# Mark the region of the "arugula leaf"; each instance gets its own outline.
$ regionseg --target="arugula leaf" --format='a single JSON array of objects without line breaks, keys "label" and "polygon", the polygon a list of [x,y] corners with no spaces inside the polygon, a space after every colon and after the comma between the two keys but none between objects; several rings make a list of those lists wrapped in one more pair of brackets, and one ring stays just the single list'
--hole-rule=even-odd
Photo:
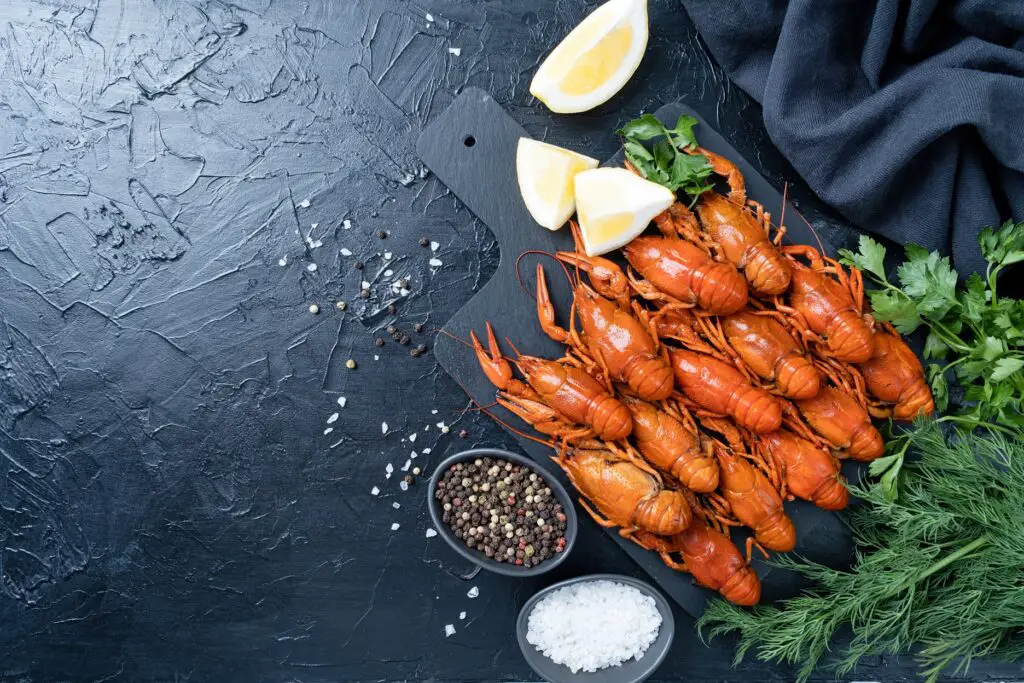
[{"label": "arugula leaf", "polygon": [[[680,150],[697,147],[697,142],[692,129],[699,123],[696,118],[685,115],[680,116],[674,128],[669,129],[653,115],[645,114],[624,125],[617,133],[622,136],[625,154],[628,161],[643,177],[666,187],[675,193],[680,189],[694,199],[704,192],[714,189],[708,179],[714,173],[708,158],[701,154],[689,154]],[[660,138],[650,150],[641,143]]]},{"label": "arugula leaf", "polygon": [[881,282],[888,282],[885,272],[884,263],[886,249],[883,245],[866,235],[861,235],[859,241],[859,252],[853,252],[847,249],[840,249],[839,254],[843,263],[856,267],[873,275]]}]

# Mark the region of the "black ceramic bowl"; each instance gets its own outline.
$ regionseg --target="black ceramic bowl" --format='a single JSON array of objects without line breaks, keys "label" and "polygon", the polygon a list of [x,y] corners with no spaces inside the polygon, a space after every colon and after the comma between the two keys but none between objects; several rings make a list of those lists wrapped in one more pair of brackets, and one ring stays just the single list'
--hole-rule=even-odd
[{"label": "black ceramic bowl", "polygon": [[[563,562],[573,548],[577,534],[577,516],[572,500],[564,487],[556,479],[539,467],[536,462],[525,456],[499,449],[481,448],[461,452],[447,458],[437,466],[430,480],[427,492],[428,498],[428,507],[433,524],[439,535],[458,553],[486,570],[509,576],[526,577],[542,574],[554,568]],[[442,520],[441,504],[434,497],[438,481],[453,464],[483,457],[499,458],[527,467],[538,474],[552,491],[562,507],[566,516],[565,547],[561,552],[533,567],[526,568],[507,563],[500,563],[487,557],[483,552],[470,548],[457,538]]]},{"label": "black ceramic bowl", "polygon": [[[660,592],[647,583],[628,576],[611,574],[594,574],[575,578],[552,585],[531,597],[520,611],[516,625],[517,639],[525,659],[535,672],[551,683],[639,683],[649,677],[665,659],[674,636],[674,621],[671,606]],[[573,672],[566,666],[554,662],[527,641],[528,621],[530,613],[541,599],[555,590],[570,585],[597,580],[607,580],[631,586],[652,597],[662,618],[662,623],[656,639],[638,660],[629,660],[619,665],[592,672]]]}]

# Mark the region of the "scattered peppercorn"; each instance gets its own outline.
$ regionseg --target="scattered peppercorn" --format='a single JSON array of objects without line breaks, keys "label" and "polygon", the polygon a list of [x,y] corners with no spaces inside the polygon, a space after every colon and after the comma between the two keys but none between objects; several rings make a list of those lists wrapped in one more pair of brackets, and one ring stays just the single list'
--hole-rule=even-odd
[{"label": "scattered peppercorn", "polygon": [[392,315],[396,314],[397,310],[397,308],[395,304],[394,303],[390,303],[387,307],[387,309],[388,313]]},{"label": "scattered peppercorn", "polygon": [[[562,506],[547,487],[540,489],[544,478],[528,467],[489,457],[455,463],[439,479],[433,496],[442,509],[442,520],[455,536],[490,559],[525,567],[533,567],[563,551],[565,547],[566,522]],[[537,506],[542,503],[549,509],[543,525],[538,523],[540,516]],[[552,510],[559,521],[547,522]]]},{"label": "scattered peppercorn", "polygon": [[462,429],[459,433],[459,437],[464,439],[467,438],[469,433],[466,429]]},{"label": "scattered peppercorn", "polygon": [[359,261],[356,261],[353,265],[353,267],[357,270],[361,270],[365,267],[364,266],[363,262]]},{"label": "scattered peppercorn", "polygon": [[424,344],[419,344],[415,350],[420,354],[424,354],[427,350],[427,346]]},{"label": "scattered peppercorn", "polygon": [[421,470],[419,467],[415,467],[412,469],[412,473],[417,476],[421,474]]},{"label": "scattered peppercorn", "polygon": [[422,333],[424,330],[425,326],[423,323],[419,323],[414,326],[414,331],[417,333]]},{"label": "scattered peppercorn", "polygon": [[370,291],[366,289],[362,289],[364,290],[361,290],[359,295],[361,299],[366,299],[370,298]]},{"label": "scattered peppercorn", "polygon": [[343,311],[347,309],[347,302],[343,301],[337,301],[336,306],[339,310]]},{"label": "scattered peppercorn", "polygon": [[311,304],[309,307],[309,312],[314,315],[319,313],[320,311],[319,306],[316,304]]},{"label": "scattered peppercorn", "polygon": [[402,335],[399,340],[399,343],[403,345],[407,345],[411,342],[410,338],[406,335]]},{"label": "scattered peppercorn", "polygon": [[408,279],[404,278],[400,279],[396,282],[396,283],[399,288],[404,289],[408,288],[409,284],[409,283]]},{"label": "scattered peppercorn", "polygon": [[386,344],[382,338],[376,338],[375,341],[375,345],[378,347],[382,347]]},{"label": "scattered peppercorn", "polygon": [[386,332],[390,335],[394,335],[397,331],[396,327],[392,325],[388,325],[386,328]]},{"label": "scattered peppercorn", "polygon": [[417,348],[414,348],[410,350],[410,356],[414,358],[416,358],[420,356],[422,352]]},{"label": "scattered peppercorn", "polygon": [[403,481],[408,485],[414,484],[414,480],[413,476],[407,474],[403,477]]},{"label": "scattered peppercorn", "polygon": [[422,237],[419,241],[420,246],[423,247],[429,247],[430,245],[430,240],[426,237]]},{"label": "scattered peppercorn", "polygon": [[384,239],[387,238],[388,234],[385,230],[382,230],[378,231],[377,235],[380,239]]},{"label": "scattered peppercorn", "polygon": [[351,369],[356,369],[357,365],[354,359],[348,359],[345,364],[346,368]]}]

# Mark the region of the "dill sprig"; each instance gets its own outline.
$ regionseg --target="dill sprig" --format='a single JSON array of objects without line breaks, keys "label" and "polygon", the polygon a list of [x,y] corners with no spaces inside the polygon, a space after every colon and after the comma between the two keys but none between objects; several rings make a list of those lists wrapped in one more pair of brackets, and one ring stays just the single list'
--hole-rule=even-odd
[{"label": "dill sprig", "polygon": [[[719,600],[713,601],[697,625],[701,633],[712,637],[735,632],[740,636],[736,664],[752,651],[759,660],[796,664],[801,683],[828,657],[828,665],[840,676],[851,672],[862,657],[914,651],[929,683],[945,671],[963,672],[976,656],[1015,661],[1024,657],[1024,493],[1024,441],[994,433],[968,435],[955,430],[948,437],[934,421],[914,425],[912,447],[921,459],[904,463],[896,499],[877,486],[854,488],[854,494],[865,502],[848,511],[857,547],[853,568],[845,571],[782,556],[775,564],[807,576],[814,588],[776,605],[744,609]],[[842,630],[851,633],[849,641],[831,654],[835,635]]]}]

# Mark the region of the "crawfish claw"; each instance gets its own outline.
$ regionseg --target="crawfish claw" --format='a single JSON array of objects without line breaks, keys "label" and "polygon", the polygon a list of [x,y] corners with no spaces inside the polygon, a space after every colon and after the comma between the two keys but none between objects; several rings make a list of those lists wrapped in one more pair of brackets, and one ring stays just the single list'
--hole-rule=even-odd
[{"label": "crawfish claw", "polygon": [[542,329],[551,339],[564,344],[570,340],[570,333],[556,324],[554,308],[552,304],[542,264],[538,263],[536,268],[537,288],[536,297],[537,315]]},{"label": "crawfish claw", "polygon": [[590,257],[578,252],[557,252],[556,256],[559,260],[574,266],[586,272],[594,288],[602,295],[617,302],[620,306],[629,307],[629,288],[625,275],[619,266],[607,259],[600,257]]},{"label": "crawfish claw", "polygon": [[503,357],[491,324],[487,322],[486,326],[487,330],[489,352],[485,350],[474,331],[470,331],[471,341],[480,366],[491,383],[501,390],[508,389],[512,383],[513,377],[511,365]]}]

